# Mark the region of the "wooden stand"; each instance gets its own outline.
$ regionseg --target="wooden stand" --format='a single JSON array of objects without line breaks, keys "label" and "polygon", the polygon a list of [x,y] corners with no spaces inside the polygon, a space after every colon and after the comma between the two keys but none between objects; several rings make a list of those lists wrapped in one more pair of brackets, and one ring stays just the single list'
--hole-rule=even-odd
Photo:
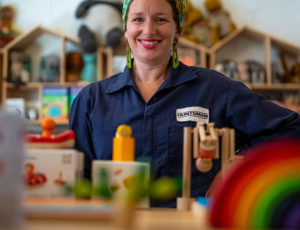
[{"label": "wooden stand", "polygon": [[191,172],[191,140],[192,128],[190,127],[184,127],[184,135],[183,162],[183,174],[182,197],[178,197],[177,200],[177,209],[180,210],[190,210],[192,202],[195,200],[190,198],[190,192]]},{"label": "wooden stand", "polygon": [[[191,171],[191,163],[192,154],[194,159],[196,159],[196,167],[199,171],[203,172],[207,172],[211,169],[213,164],[212,159],[219,159],[219,138],[221,138],[221,150],[222,154],[221,159],[221,169],[225,168],[229,162],[235,158],[235,137],[233,129],[225,128],[220,129],[214,128],[214,124],[210,123],[206,125],[202,123],[197,123],[196,128],[188,127],[184,127],[183,142],[183,158],[182,189],[182,197],[177,197],[177,210],[191,210],[191,203],[195,200],[190,197]],[[193,155],[191,150],[192,143],[192,135],[193,137]],[[222,174],[225,172],[222,170]]]}]

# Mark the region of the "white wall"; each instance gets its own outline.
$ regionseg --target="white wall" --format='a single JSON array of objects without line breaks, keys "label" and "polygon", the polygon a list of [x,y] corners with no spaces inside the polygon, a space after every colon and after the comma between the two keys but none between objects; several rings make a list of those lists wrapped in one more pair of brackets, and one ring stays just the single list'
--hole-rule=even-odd
[{"label": "white wall", "polygon": [[[248,25],[259,30],[267,33],[299,46],[300,46],[300,1],[298,0],[222,0],[225,9],[230,12],[233,20],[239,29],[244,25]],[[0,3],[14,5],[17,11],[17,16],[14,24],[20,29],[25,32],[39,24],[55,29],[59,29],[70,35],[77,36],[77,30],[81,22],[75,18],[75,11],[77,7],[82,0],[2,0]],[[203,9],[203,0],[190,0],[198,9]],[[105,16],[104,14],[99,16],[99,20]]]}]

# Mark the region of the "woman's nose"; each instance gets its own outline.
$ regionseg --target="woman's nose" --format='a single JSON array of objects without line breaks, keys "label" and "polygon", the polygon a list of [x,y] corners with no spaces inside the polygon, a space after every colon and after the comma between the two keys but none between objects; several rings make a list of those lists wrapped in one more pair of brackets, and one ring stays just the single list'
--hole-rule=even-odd
[{"label": "woman's nose", "polygon": [[144,33],[147,34],[154,34],[156,31],[156,27],[155,23],[151,20],[147,20],[146,22],[145,20],[144,29]]}]

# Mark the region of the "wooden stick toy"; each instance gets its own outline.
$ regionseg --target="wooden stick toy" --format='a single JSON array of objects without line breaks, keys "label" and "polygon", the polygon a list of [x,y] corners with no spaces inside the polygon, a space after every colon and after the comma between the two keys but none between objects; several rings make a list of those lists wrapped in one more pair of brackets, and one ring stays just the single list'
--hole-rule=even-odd
[{"label": "wooden stick toy", "polygon": [[[192,155],[195,160],[196,168],[201,172],[205,173],[211,170],[213,165],[213,159],[219,159],[220,155],[219,153],[220,149],[219,142],[221,145],[221,169],[226,168],[228,163],[235,158],[235,142],[234,129],[224,128],[219,129],[214,127],[214,123],[209,123],[205,125],[204,123],[197,123],[196,128],[188,127],[184,127],[183,142],[183,161],[182,184],[182,197],[177,197],[177,209],[182,210],[191,210],[191,205],[194,199],[190,197],[191,171],[191,161]],[[193,155],[192,153],[191,144],[193,140]],[[225,172],[222,170],[222,174]]]}]

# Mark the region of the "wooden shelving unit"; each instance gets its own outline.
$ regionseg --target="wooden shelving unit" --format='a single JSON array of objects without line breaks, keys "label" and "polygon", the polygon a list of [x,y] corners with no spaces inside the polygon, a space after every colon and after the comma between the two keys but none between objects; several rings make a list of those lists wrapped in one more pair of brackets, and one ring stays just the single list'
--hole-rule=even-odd
[{"label": "wooden shelving unit", "polygon": [[[280,83],[274,81],[272,77],[272,63],[279,65],[278,60],[274,60],[274,56],[280,52],[284,52],[288,54],[290,63],[295,63],[300,60],[300,47],[290,44],[279,39],[254,29],[247,26],[233,32],[224,39],[219,42],[209,49],[209,68],[214,69],[217,63],[222,61],[227,58],[233,59],[238,62],[243,61],[248,58],[251,58],[260,62],[264,65],[266,74],[266,80],[264,86],[267,89],[273,89],[276,82],[276,87],[280,87]],[[282,88],[288,89],[291,85],[293,90],[300,84],[294,84],[282,84]],[[254,87],[255,89],[255,82]]]},{"label": "wooden shelving unit", "polygon": [[[300,79],[298,83],[286,83],[282,82],[276,77],[276,73],[283,71],[280,59],[281,52],[285,55],[287,64],[289,68],[294,64],[300,62],[300,47],[289,43],[270,35],[247,26],[244,27],[233,32],[208,50],[209,58],[209,63],[208,68],[215,69],[217,63],[221,63],[227,59],[232,60],[237,63],[246,61],[250,59],[262,64],[265,72],[265,78],[264,82],[250,82],[248,81],[244,82],[248,87],[257,92],[267,96],[276,92],[279,94],[288,93],[295,93],[295,99],[300,93]],[[300,112],[300,98],[298,103],[299,103],[297,112]]]},{"label": "wooden shelving unit", "polygon": [[[299,47],[267,34],[246,26],[233,32],[212,47],[208,48],[182,38],[179,39],[178,47],[179,57],[183,62],[187,60],[193,65],[208,68],[215,69],[216,64],[230,58],[238,62],[252,59],[263,64],[265,72],[265,81],[260,83],[250,82],[245,82],[246,85],[253,90],[262,94],[271,94],[294,93],[300,95],[300,83],[281,83],[274,75],[274,68],[280,66],[279,54],[284,53],[289,67],[295,63],[300,61],[300,47]],[[23,98],[28,103],[35,106],[41,115],[43,89],[47,87],[59,87],[64,88],[80,86],[81,87],[89,84],[85,82],[66,82],[66,71],[65,67],[66,63],[67,44],[71,43],[79,46],[79,39],[68,36],[60,32],[51,30],[42,26],[37,26],[28,32],[18,37],[1,50],[2,62],[1,69],[2,79],[6,79],[8,75],[9,65],[9,55],[11,51],[16,49],[21,50],[25,49],[41,36],[45,34],[56,37],[59,42],[60,70],[58,82],[40,82],[36,81],[27,83],[27,84],[16,89],[14,85],[5,81],[1,81],[1,101],[4,109],[8,98]],[[126,63],[126,59],[125,38],[118,47],[114,49],[107,47],[99,47],[97,54],[97,80],[102,80],[118,72],[122,71]],[[28,124],[36,125],[40,124],[40,119],[35,120],[27,120]],[[57,122],[60,124],[66,124],[69,122]]]},{"label": "wooden shelving unit", "polygon": [[[29,124],[40,124],[40,116],[42,113],[42,105],[43,89],[46,87],[59,87],[64,88],[76,86],[83,86],[87,84],[83,82],[66,82],[66,58],[67,48],[68,42],[78,47],[79,43],[79,39],[68,36],[58,31],[51,30],[40,25],[27,32],[19,36],[3,48],[3,52],[2,87],[2,92],[1,97],[2,103],[2,107],[6,108],[6,103],[7,99],[12,98],[23,98],[25,102],[25,111],[27,106],[34,107],[39,115],[38,119],[34,120],[25,120]],[[40,82],[37,80],[38,76],[30,76],[32,77],[31,81],[26,83],[26,85],[21,85],[16,88],[14,84],[4,81],[8,77],[10,65],[9,59],[11,51],[16,50],[20,50],[24,51],[30,47],[35,41],[42,36],[47,36],[54,40],[58,42],[55,46],[58,50],[58,54],[60,62],[59,76],[59,80],[56,82]],[[31,65],[38,65],[37,60]],[[59,123],[69,123],[67,122],[58,122]]]}]

